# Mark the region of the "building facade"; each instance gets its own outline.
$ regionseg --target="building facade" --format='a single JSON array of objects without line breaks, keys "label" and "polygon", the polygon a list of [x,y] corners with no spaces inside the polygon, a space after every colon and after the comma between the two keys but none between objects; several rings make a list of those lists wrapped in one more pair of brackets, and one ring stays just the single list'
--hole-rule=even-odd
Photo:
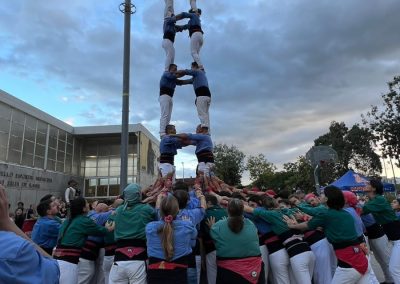
[{"label": "building facade", "polygon": [[[120,157],[120,141],[121,125],[102,126],[73,127],[22,101],[0,90],[0,183],[5,185],[12,208],[20,201],[24,202],[26,207],[37,204],[41,197],[48,193],[62,197],[70,179],[78,181],[80,190],[86,198],[105,198],[119,195]],[[159,142],[142,124],[131,124],[129,128],[128,169],[128,183],[137,182],[143,186],[147,186],[153,183],[157,176],[157,158],[159,154]]]}]

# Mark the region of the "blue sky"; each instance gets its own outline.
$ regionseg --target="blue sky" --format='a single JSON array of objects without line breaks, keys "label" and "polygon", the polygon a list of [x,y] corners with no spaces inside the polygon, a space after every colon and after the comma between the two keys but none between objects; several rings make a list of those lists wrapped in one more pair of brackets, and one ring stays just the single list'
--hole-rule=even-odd
[{"label": "blue sky", "polygon": [[[204,46],[201,54],[207,73],[212,94],[211,119],[214,142],[235,145],[247,155],[262,153],[271,161],[279,166],[304,154],[311,146],[315,138],[326,132],[332,120],[343,121],[350,125],[361,121],[360,114],[366,112],[371,104],[380,104],[380,94],[387,90],[386,83],[399,73],[400,66],[399,1],[394,0],[366,2],[362,0],[337,1],[287,0],[276,1],[248,0],[223,1],[219,0],[198,0],[198,5],[203,11]],[[0,89],[5,91],[54,116],[75,126],[113,124],[120,124],[122,80],[123,15],[118,9],[119,1],[71,0],[67,2],[36,0],[0,0]],[[158,84],[163,68],[164,52],[161,47],[163,12],[163,0],[136,0],[137,12],[132,17],[132,25],[130,122],[143,124],[157,137],[159,121]],[[193,89],[188,85],[176,90],[172,119],[181,133],[193,131],[198,121],[194,104]],[[176,62],[180,68],[188,68],[190,64],[189,39],[186,33],[178,34],[175,46],[177,51]],[[192,147],[178,153],[177,164],[178,177],[182,172],[182,162],[185,162],[185,176],[192,175],[196,162]],[[176,12],[188,9],[188,0],[175,0]]]}]

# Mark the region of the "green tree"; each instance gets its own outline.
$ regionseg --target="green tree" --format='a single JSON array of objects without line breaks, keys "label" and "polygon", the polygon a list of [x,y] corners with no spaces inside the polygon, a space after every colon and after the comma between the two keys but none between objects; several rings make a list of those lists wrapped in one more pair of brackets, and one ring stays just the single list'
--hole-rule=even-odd
[{"label": "green tree", "polygon": [[273,163],[269,162],[263,154],[259,154],[258,156],[249,156],[249,157],[246,164],[246,170],[248,170],[250,175],[250,180],[255,181],[262,175],[269,175],[273,174],[276,169],[276,168]]},{"label": "green tree", "polygon": [[389,92],[382,95],[383,103],[381,107],[373,106],[366,116],[362,115],[364,125],[369,126],[375,136],[374,141],[379,145],[383,155],[385,158],[389,157],[395,160],[398,167],[400,167],[400,76],[396,76],[393,80],[388,83]]},{"label": "green tree", "polygon": [[305,191],[313,191],[314,187],[313,169],[309,162],[308,162],[304,156],[299,156],[296,162],[292,162],[284,164],[284,169],[287,174],[286,186],[290,188],[299,188]]},{"label": "green tree", "polygon": [[215,165],[216,167],[215,172],[218,177],[228,184],[233,185],[240,185],[241,181],[242,174],[245,168],[244,164],[245,154],[236,147],[234,146],[228,146],[225,144],[216,144],[213,151],[214,155]]},{"label": "green tree", "polygon": [[340,122],[333,121],[329,128],[329,132],[317,138],[314,142],[315,146],[324,145],[331,146],[338,154],[338,163],[334,165],[332,164],[326,164],[322,166],[320,174],[320,183],[325,184],[330,183],[341,176],[350,169],[368,175],[375,175],[381,173],[382,167],[379,157],[374,150],[374,137],[370,129],[364,128],[357,124],[353,125],[351,129],[346,126],[344,122]]}]

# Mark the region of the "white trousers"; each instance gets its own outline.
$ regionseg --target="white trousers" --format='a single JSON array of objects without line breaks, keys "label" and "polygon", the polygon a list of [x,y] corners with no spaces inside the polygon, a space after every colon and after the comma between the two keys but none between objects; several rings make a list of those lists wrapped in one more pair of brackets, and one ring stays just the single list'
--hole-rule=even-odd
[{"label": "white trousers", "polygon": [[114,255],[110,255],[112,256],[104,256],[103,264],[103,268],[105,281],[104,283],[107,284],[109,283],[109,279],[110,271],[114,261]]},{"label": "white trousers", "polygon": [[299,254],[290,258],[290,264],[292,269],[293,275],[295,279],[298,284],[311,284],[311,282],[314,270],[315,262],[315,257],[312,251],[308,251]]},{"label": "white trousers", "polygon": [[196,0],[189,0],[191,9],[193,10],[197,10]]},{"label": "white trousers", "polygon": [[65,261],[61,260],[57,260],[58,264],[59,264],[60,274],[60,284],[77,284],[78,282],[78,265]]},{"label": "white trousers", "polygon": [[268,254],[269,256],[268,250],[266,246],[267,245],[263,245],[259,247],[261,248],[260,249],[261,255],[263,261],[264,267],[265,281],[267,281],[268,277],[268,272],[269,268],[268,261]]},{"label": "white trousers", "polygon": [[285,248],[280,250],[275,252],[271,254],[269,254],[269,262],[270,264],[272,277],[274,281],[274,284],[286,284],[290,283],[289,272],[289,263],[290,265],[289,257]]},{"label": "white trousers", "polygon": [[213,175],[213,170],[216,164],[208,162],[207,163],[203,162],[199,162],[198,165],[198,171],[200,171],[204,173],[205,174],[203,175],[208,177]]},{"label": "white trousers", "polygon": [[198,96],[196,99],[196,106],[199,119],[202,127],[208,127],[210,131],[209,107],[210,108],[211,101],[211,97],[205,96]]},{"label": "white trousers", "polygon": [[105,252],[105,250],[104,248],[100,248],[98,257],[95,263],[95,277],[93,278],[91,283],[94,284],[101,283],[105,283],[105,274],[103,268],[103,264]]},{"label": "white trousers", "polygon": [[207,278],[208,284],[216,284],[217,269],[216,258],[216,251],[214,250],[206,255],[206,262]]},{"label": "white trousers", "polygon": [[391,247],[386,235],[376,239],[368,239],[371,250],[373,253],[375,258],[379,264],[383,272],[385,278],[385,282],[390,283],[394,283],[393,279],[389,270],[389,263],[391,251]]},{"label": "white trousers", "polygon": [[203,33],[199,32],[194,32],[190,38],[190,44],[191,54],[193,58],[193,62],[194,61],[199,65],[197,66],[202,67],[203,66],[200,58],[200,51],[203,45]]},{"label": "white trousers", "polygon": [[201,257],[200,255],[196,255],[195,258],[196,264],[197,280],[197,284],[200,284],[201,270]]},{"label": "white trousers", "polygon": [[[174,1],[172,0],[165,0],[165,4],[164,17],[169,17],[173,14],[175,14],[174,11]],[[192,10],[197,10],[196,0],[189,0],[190,6]]]},{"label": "white trousers", "polygon": [[390,257],[389,266],[389,270],[391,274],[395,284],[400,284],[400,240],[397,240],[392,242],[393,244],[392,252]]},{"label": "white trousers", "polygon": [[172,174],[173,178],[173,182],[174,181],[175,173],[175,166],[172,165],[168,163],[161,163],[159,164],[159,168],[162,177],[166,177],[168,174]]},{"label": "white trousers", "polygon": [[161,112],[160,119],[160,136],[162,136],[166,134],[165,130],[167,125],[170,123],[173,105],[173,100],[171,96],[167,95],[160,95],[158,101],[159,99],[160,108]]},{"label": "white trousers", "polygon": [[347,268],[337,267],[333,278],[331,284],[369,284],[369,275],[367,271],[367,273],[363,275],[353,268]]},{"label": "white trousers", "polygon": [[172,0],[165,0],[165,1],[164,18],[169,17],[171,17],[174,13],[174,1]]},{"label": "white trousers", "polygon": [[311,245],[311,249],[315,256],[315,267],[313,277],[314,284],[323,284],[331,282],[336,268],[336,257],[334,251],[332,247],[329,243],[326,238],[325,238]]},{"label": "white trousers", "polygon": [[147,284],[146,262],[144,261],[118,261],[113,264],[110,272],[109,281],[110,284]]},{"label": "white trousers", "polygon": [[174,44],[171,40],[167,39],[163,39],[162,46],[166,54],[165,65],[165,71],[168,71],[169,69],[170,64],[174,64],[175,52]]},{"label": "white trousers", "polygon": [[79,258],[78,269],[78,284],[90,284],[95,276],[96,272],[95,265],[95,261],[88,260],[83,258]]}]

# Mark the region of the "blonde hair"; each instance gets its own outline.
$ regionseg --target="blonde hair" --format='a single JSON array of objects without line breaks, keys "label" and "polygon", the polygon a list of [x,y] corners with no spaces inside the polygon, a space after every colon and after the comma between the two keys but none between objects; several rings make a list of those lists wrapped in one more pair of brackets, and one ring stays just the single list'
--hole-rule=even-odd
[{"label": "blonde hair", "polygon": [[160,206],[160,214],[163,221],[164,219],[164,224],[159,227],[157,233],[161,238],[161,242],[164,253],[165,259],[168,261],[172,260],[174,253],[174,230],[172,222],[176,217],[179,211],[178,201],[174,196],[170,195],[163,199]]}]

